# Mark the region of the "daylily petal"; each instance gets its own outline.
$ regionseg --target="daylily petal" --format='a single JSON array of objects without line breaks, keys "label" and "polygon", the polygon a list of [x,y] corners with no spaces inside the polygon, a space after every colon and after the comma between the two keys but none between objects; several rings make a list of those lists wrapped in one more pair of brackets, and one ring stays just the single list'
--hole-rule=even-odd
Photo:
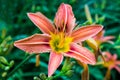
[{"label": "daylily petal", "polygon": [[116,66],[114,67],[120,74],[120,67]]},{"label": "daylily petal", "polygon": [[55,23],[56,27],[57,27],[63,30],[64,28],[66,31],[67,32],[71,32],[75,26],[75,20],[74,15],[72,11],[72,7],[70,5],[62,3],[59,8],[56,14],[55,18],[54,22],[55,20]]},{"label": "daylily petal", "polygon": [[115,66],[114,64],[110,65],[107,67],[111,70],[116,67]]},{"label": "daylily petal", "polygon": [[95,40],[98,40],[102,38],[103,36],[104,38],[104,35],[105,31],[103,30],[101,30],[97,35],[93,37]]},{"label": "daylily petal", "polygon": [[28,16],[33,23],[44,33],[50,34],[50,32],[54,32],[55,30],[53,25],[52,24],[42,13],[38,12],[36,13],[28,13]]},{"label": "daylily petal", "polygon": [[72,11],[72,7],[70,5],[66,5],[68,6],[67,12],[68,10],[68,17],[66,29],[66,32],[71,33],[75,26],[75,22],[76,20]]},{"label": "daylily petal", "polygon": [[113,60],[117,60],[117,54],[114,54],[112,57]]},{"label": "daylily petal", "polygon": [[118,61],[114,62],[118,65],[120,65],[120,61]]},{"label": "daylily petal", "polygon": [[106,60],[107,61],[112,58],[112,55],[108,52],[104,52],[102,53],[106,58],[105,57]]},{"label": "daylily petal", "polygon": [[87,64],[95,64],[96,62],[96,60],[94,54],[92,53],[84,47],[81,46],[76,44],[71,44],[71,50],[68,52],[63,54],[66,56],[74,58],[81,61],[82,62],[86,63]]},{"label": "daylily petal", "polygon": [[103,37],[101,40],[102,42],[106,42],[110,40],[116,38],[113,36],[105,36],[107,37]]},{"label": "daylily petal", "polygon": [[48,35],[42,34],[36,34],[34,35],[33,35],[30,37],[20,40],[16,41],[14,44],[14,45],[22,50],[23,50],[30,53],[34,53],[47,52],[50,50],[51,50],[49,46],[49,42],[47,42],[51,39],[50,38]]},{"label": "daylily petal", "polygon": [[62,28],[66,25],[67,21],[67,16],[68,18],[67,14],[68,16],[67,12],[67,8],[66,4],[62,3],[58,9],[57,13],[56,14],[55,18],[54,22],[55,20],[55,25],[58,27],[64,29]]},{"label": "daylily petal", "polygon": [[50,55],[48,67],[48,77],[50,77],[52,75],[62,62],[63,58],[63,55],[61,53],[51,52]]},{"label": "daylily petal", "polygon": [[80,27],[80,28],[74,31],[73,30],[72,36],[75,42],[78,41],[83,41],[89,38],[94,36],[99,32],[101,31],[103,27],[100,25],[89,25],[85,27]]}]

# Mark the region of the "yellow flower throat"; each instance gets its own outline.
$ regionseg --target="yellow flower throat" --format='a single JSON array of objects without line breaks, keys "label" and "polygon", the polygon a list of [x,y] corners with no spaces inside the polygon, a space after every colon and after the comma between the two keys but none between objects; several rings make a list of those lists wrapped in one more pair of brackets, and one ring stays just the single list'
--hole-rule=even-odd
[{"label": "yellow flower throat", "polygon": [[53,51],[60,53],[61,52],[66,52],[70,50],[70,43],[72,42],[72,38],[70,37],[66,37],[64,33],[62,31],[61,33],[55,34],[51,34],[51,39],[49,43],[50,43],[50,47],[51,47]]},{"label": "yellow flower throat", "polygon": [[108,67],[112,65],[115,65],[115,61],[114,60],[110,60],[106,62],[102,65],[105,67]]}]

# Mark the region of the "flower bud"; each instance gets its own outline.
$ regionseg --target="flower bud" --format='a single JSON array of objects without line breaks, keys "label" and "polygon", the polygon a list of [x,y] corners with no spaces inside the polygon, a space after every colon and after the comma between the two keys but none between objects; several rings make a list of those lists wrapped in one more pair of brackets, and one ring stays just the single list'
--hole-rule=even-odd
[{"label": "flower bud", "polygon": [[96,51],[98,50],[98,45],[96,41],[92,38],[88,39],[86,41],[89,46]]},{"label": "flower bud", "polygon": [[67,65],[66,70],[68,70],[72,69],[73,65],[74,67],[75,62],[73,61],[71,62],[69,62],[71,63]]},{"label": "flower bud", "polygon": [[38,77],[36,76],[32,79],[35,80],[42,80]]},{"label": "flower bud", "polygon": [[39,75],[42,80],[45,80],[47,78],[45,74],[43,73],[42,73]]},{"label": "flower bud", "polygon": [[4,70],[6,70],[6,71],[10,69],[9,65],[8,67],[7,65]]},{"label": "flower bud", "polygon": [[3,72],[2,75],[2,77],[6,77],[7,73],[8,72]]},{"label": "flower bud", "polygon": [[7,60],[2,56],[0,56],[0,62],[7,65],[9,64]]},{"label": "flower bud", "polygon": [[65,75],[71,77],[72,76],[74,71],[72,70],[70,70],[66,72]]},{"label": "flower bud", "polygon": [[9,62],[11,63],[9,64],[11,68],[14,64],[14,61],[13,60]]}]

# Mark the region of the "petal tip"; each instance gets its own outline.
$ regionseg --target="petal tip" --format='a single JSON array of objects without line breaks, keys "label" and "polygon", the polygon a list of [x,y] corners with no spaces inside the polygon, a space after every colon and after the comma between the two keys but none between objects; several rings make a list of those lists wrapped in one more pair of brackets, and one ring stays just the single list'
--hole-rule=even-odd
[{"label": "petal tip", "polygon": [[91,65],[95,65],[96,63],[96,61],[92,62],[91,61]]},{"label": "petal tip", "polygon": [[27,15],[29,18],[35,13],[27,13]]},{"label": "petal tip", "polygon": [[17,47],[17,41],[15,41],[13,45]]},{"label": "petal tip", "polygon": [[54,72],[55,71],[50,70],[50,66],[48,66],[48,77],[52,76]]},{"label": "petal tip", "polygon": [[52,74],[48,72],[48,77],[51,77]]},{"label": "petal tip", "polygon": [[99,27],[100,31],[103,29],[103,25],[95,25]]}]

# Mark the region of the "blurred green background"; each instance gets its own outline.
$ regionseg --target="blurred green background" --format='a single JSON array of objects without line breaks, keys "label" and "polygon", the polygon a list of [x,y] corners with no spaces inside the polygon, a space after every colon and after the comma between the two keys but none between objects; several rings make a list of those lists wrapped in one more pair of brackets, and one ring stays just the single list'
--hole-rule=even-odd
[{"label": "blurred green background", "polygon": [[[67,3],[71,5],[78,24],[82,24],[87,21],[87,19],[85,13],[84,6],[87,4],[89,7],[91,15],[92,15],[93,21],[95,21],[95,15],[99,15],[97,16],[100,17],[104,18],[104,21],[100,24],[104,25],[104,28],[106,31],[105,35],[112,35],[116,37],[114,40],[116,45],[108,44],[109,43],[103,44],[102,50],[105,51],[111,51],[111,53],[117,53],[118,57],[119,60],[120,58],[120,46],[119,48],[120,42],[120,38],[117,37],[120,35],[120,0],[0,0],[0,56],[4,56],[8,63],[9,64],[5,64],[5,66],[0,69],[1,80],[2,80],[2,76],[3,76],[6,74],[11,72],[16,66],[20,64],[21,61],[25,59],[26,56],[28,56],[26,53],[20,50],[15,47],[13,47],[13,42],[20,39],[27,37],[35,33],[41,33],[39,29],[33,24],[27,16],[26,14],[29,12],[41,12],[47,17],[52,20],[53,20],[56,12],[60,4],[64,2],[65,3]],[[10,80],[33,80],[33,77],[38,75],[43,72],[47,74],[47,66],[49,55],[47,54],[41,54],[40,59],[40,65],[39,67],[35,67],[35,56],[32,57],[13,74],[7,79]],[[107,69],[96,66],[94,68],[93,66],[89,66],[90,68],[90,80],[103,80],[104,77],[106,72],[106,70]],[[80,80],[80,74],[82,70],[82,66],[81,68],[77,63],[73,68],[75,69],[74,73],[72,77],[62,77],[56,80]],[[120,75],[117,71],[113,69],[111,73],[111,80],[119,80],[120,78],[119,74]],[[10,66],[11,64],[12,66],[6,72],[6,66]],[[60,66],[56,73],[61,69],[61,66]],[[14,60],[14,64],[12,65],[12,60]],[[118,46],[117,48],[115,47]]]}]

